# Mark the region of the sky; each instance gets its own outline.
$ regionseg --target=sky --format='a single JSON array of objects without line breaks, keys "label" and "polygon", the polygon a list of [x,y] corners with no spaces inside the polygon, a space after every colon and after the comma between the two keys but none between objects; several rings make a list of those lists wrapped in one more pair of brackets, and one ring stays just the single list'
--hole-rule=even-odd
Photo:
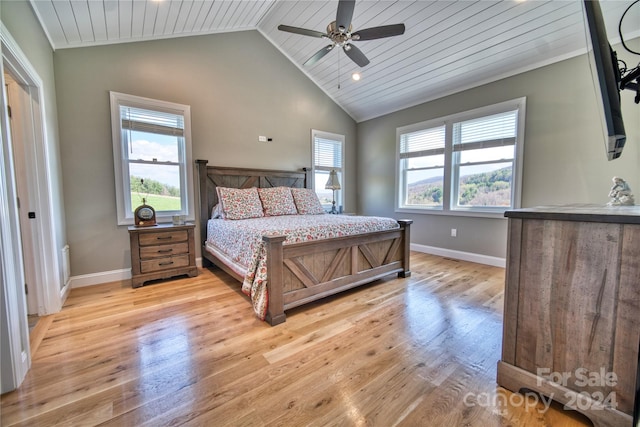
[{"label": "sky", "polygon": [[[129,148],[128,155],[130,160],[153,160],[154,158],[159,162],[179,162],[177,137],[133,131],[131,135],[132,144]],[[130,171],[131,175],[152,179],[171,186],[180,187],[180,182],[179,167],[176,165],[167,165],[135,164],[130,164]]]}]

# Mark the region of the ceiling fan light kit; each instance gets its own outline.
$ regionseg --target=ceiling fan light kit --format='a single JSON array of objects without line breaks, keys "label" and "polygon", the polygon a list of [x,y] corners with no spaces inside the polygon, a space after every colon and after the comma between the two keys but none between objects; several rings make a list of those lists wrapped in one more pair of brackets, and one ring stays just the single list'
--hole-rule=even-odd
[{"label": "ceiling fan light kit", "polygon": [[341,47],[347,56],[360,67],[368,65],[370,61],[362,51],[350,42],[357,41],[372,40],[400,35],[404,34],[405,30],[404,24],[397,24],[374,27],[361,30],[356,32],[352,32],[352,19],[355,6],[355,0],[339,0],[336,19],[327,26],[326,33],[313,30],[285,25],[278,25],[279,30],[296,34],[326,39],[330,40],[332,44],[324,47],[317,52],[302,65],[306,66],[310,66],[314,64],[322,58],[336,46]]}]

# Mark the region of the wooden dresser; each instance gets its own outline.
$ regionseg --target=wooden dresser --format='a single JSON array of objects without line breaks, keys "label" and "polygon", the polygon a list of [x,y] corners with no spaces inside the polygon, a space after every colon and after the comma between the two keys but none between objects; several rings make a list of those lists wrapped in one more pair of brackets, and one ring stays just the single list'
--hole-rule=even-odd
[{"label": "wooden dresser", "polygon": [[132,272],[132,284],[134,288],[142,286],[146,281],[167,278],[179,275],[187,274],[191,277],[197,276],[198,272],[195,261],[194,224],[182,225],[161,224],[150,227],[140,227],[130,226],[128,229],[130,236],[131,264]]},{"label": "wooden dresser", "polygon": [[637,393],[638,355],[640,339],[640,207],[609,207],[590,205],[571,205],[514,210],[504,213],[509,219],[502,360],[498,364],[497,384],[515,392],[525,389],[536,391],[586,415],[597,426],[631,427],[633,423],[635,398]]}]

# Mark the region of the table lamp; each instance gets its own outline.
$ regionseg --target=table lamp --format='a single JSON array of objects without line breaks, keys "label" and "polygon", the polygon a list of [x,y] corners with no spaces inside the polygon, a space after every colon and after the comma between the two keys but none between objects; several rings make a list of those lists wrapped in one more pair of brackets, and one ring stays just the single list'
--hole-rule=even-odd
[{"label": "table lamp", "polygon": [[336,170],[330,170],[329,178],[325,186],[325,189],[329,189],[333,191],[333,195],[332,208],[330,212],[332,214],[336,214],[339,212],[336,208],[335,195],[335,191],[341,189],[341,187]]}]

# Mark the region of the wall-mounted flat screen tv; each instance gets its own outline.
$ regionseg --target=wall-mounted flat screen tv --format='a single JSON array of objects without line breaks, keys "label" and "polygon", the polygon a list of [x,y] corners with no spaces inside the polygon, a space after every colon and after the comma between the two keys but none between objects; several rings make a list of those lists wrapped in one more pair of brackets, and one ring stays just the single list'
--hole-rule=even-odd
[{"label": "wall-mounted flat screen tv", "polygon": [[608,161],[620,157],[626,141],[626,136],[620,102],[620,74],[616,55],[609,43],[603,18],[598,0],[583,0],[586,21],[587,41],[592,75],[601,112],[605,141],[605,145]]}]

